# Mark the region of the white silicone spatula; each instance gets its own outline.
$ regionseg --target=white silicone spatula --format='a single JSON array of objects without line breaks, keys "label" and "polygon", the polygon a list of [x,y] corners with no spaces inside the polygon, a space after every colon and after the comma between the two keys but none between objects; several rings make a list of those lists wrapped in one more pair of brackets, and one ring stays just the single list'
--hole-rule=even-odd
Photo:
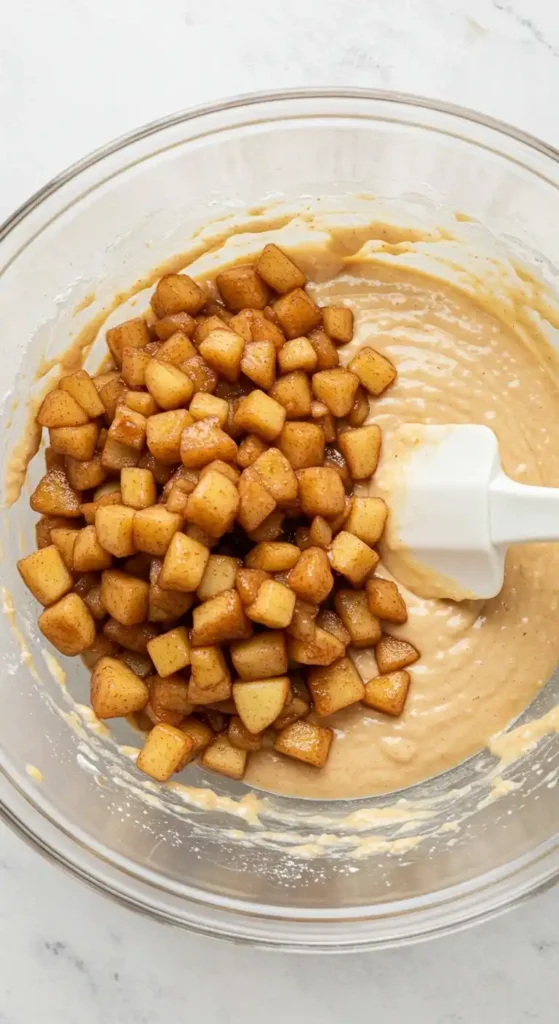
[{"label": "white silicone spatula", "polygon": [[559,489],[518,484],[505,475],[501,467],[497,438],[490,428],[477,425],[431,426],[415,425],[401,428],[395,435],[403,442],[400,448],[399,485],[389,497],[391,521],[390,535],[392,548],[406,550],[426,573],[436,574],[449,582],[449,598],[487,598],[497,595],[503,585],[505,556],[508,545],[517,543],[559,540]]}]

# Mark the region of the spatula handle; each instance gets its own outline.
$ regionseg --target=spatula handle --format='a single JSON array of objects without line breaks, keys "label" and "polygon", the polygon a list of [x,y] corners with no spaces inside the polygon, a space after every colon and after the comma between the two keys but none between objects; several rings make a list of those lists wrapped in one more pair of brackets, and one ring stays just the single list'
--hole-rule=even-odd
[{"label": "spatula handle", "polygon": [[499,473],[490,484],[489,499],[490,531],[492,543],[497,546],[517,543],[554,541],[559,540],[559,488],[528,486],[513,481],[503,473]]}]

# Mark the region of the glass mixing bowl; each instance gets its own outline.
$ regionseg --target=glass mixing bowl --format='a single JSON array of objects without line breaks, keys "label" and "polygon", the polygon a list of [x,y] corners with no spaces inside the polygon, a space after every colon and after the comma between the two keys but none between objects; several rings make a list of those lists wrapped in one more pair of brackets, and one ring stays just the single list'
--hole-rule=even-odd
[{"label": "glass mixing bowl", "polygon": [[[3,512],[2,690],[0,796],[5,819],[40,851],[98,889],[143,912],[198,931],[275,948],[334,951],[395,945],[447,931],[493,914],[554,882],[559,871],[557,792],[552,782],[559,763],[558,735],[544,737],[537,748],[503,773],[508,795],[493,801],[484,780],[495,761],[485,752],[443,776],[394,797],[322,803],[271,797],[258,804],[242,784],[211,776],[192,766],[185,781],[198,790],[163,789],[143,779],[110,735],[90,724],[71,698],[85,699],[87,675],[77,660],[57,659],[70,678],[67,689],[36,628],[37,607],[19,580],[14,560],[33,549],[33,515],[27,506],[31,486],[41,473],[36,459],[20,499]],[[62,352],[82,325],[153,267],[182,250],[193,231],[210,219],[233,213],[274,198],[373,193],[444,205],[478,218],[527,261],[552,278],[559,263],[559,168],[557,152],[527,135],[467,111],[411,97],[377,92],[321,90],[253,96],[195,110],[152,124],[90,156],[37,193],[2,229],[0,313],[8,341],[1,365],[3,464],[26,430],[26,400],[44,386],[36,368]],[[558,702],[556,676],[523,717],[532,720]],[[401,823],[407,800],[419,809],[413,837]],[[455,832],[445,828],[450,809],[462,822]]]}]

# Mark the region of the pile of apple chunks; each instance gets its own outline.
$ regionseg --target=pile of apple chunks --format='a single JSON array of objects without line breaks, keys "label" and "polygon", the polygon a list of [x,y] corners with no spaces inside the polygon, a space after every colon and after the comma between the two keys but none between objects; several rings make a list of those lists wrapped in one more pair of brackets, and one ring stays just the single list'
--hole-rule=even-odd
[{"label": "pile of apple chunks", "polygon": [[[63,377],[43,401],[36,420],[49,431],[45,474],[31,497],[31,508],[43,515],[37,526],[38,550],[17,563],[22,578],[44,609],[38,620],[43,635],[64,655],[82,655],[91,673],[91,705],[100,720],[130,715],[147,734],[137,767],[162,782],[199,755],[204,767],[241,780],[251,751],[261,750],[264,734],[277,752],[312,766],[325,765],[334,732],[316,721],[357,702],[389,715],[401,714],[411,679],[405,669],[420,657],[411,643],[384,633],[380,622],[402,624],[408,619],[405,604],[395,584],[374,574],[379,558],[375,550],[389,511],[381,498],[351,496],[353,482],[369,479],[376,469],[381,445],[380,427],[366,422],[371,404],[397,377],[393,364],[369,346],[362,347],[346,368],[340,365],[338,349],[353,339],[353,316],[349,307],[317,306],[305,289],[306,276],[279,247],[267,244],[253,264],[230,267],[202,287],[184,273],[162,277],[151,300],[152,312],[108,330],[106,338],[113,368],[91,377],[83,369]],[[346,652],[348,647],[375,648],[379,676],[364,682]]]}]

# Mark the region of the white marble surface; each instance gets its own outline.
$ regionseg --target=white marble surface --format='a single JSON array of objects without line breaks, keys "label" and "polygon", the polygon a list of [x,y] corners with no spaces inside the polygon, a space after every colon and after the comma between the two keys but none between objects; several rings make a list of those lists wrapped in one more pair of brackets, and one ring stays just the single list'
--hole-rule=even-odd
[{"label": "white marble surface", "polygon": [[[47,179],[91,149],[136,126],[177,109],[238,92],[297,85],[356,85],[412,91],[464,104],[509,121],[559,145],[559,7],[556,0],[285,0],[277,5],[238,0],[227,6],[222,0],[52,0],[23,0],[3,6],[0,39],[0,122],[3,128],[0,179],[0,219]],[[313,1016],[327,1024],[367,1021],[378,1013],[391,1024],[415,1021],[424,1024],[556,1022],[559,960],[559,890],[531,901],[511,914],[467,932],[413,948],[345,958],[308,958],[255,952],[188,935],[141,918],[101,898],[44,861],[5,829],[0,827],[0,1024],[52,1024],[60,1020],[85,1024],[139,1024],[199,1017],[209,1024],[228,1018],[252,1024],[265,1015],[269,1024],[286,1020],[298,1024]]]}]

